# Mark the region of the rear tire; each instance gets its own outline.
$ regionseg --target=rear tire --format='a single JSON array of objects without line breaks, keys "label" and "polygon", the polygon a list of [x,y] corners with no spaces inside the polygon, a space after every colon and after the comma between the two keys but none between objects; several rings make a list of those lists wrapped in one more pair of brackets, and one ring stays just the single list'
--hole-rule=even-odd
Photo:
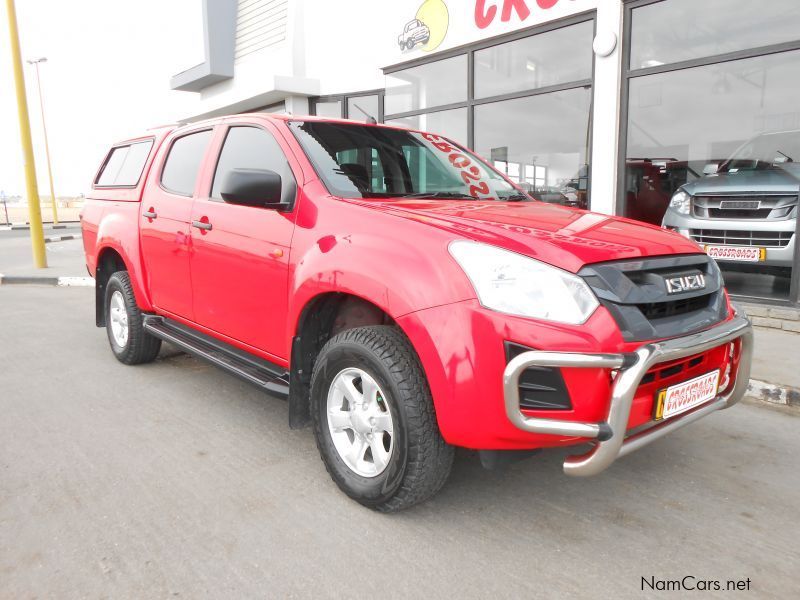
[{"label": "rear tire", "polygon": [[[445,442],[439,431],[431,395],[424,373],[411,345],[399,329],[391,326],[367,326],[347,330],[333,337],[322,349],[315,363],[311,383],[311,409],[316,440],[322,460],[334,481],[345,494],[365,506],[383,512],[398,511],[428,499],[440,490],[448,476],[453,462],[454,448]],[[353,449],[353,456],[341,450],[349,443]],[[344,376],[352,386],[339,387]],[[380,435],[381,446],[375,445],[376,435]],[[369,387],[373,400],[367,400]]]},{"label": "rear tire", "polygon": [[143,327],[143,316],[137,305],[128,273],[124,271],[117,271],[111,275],[106,285],[104,305],[107,334],[112,351],[117,359],[124,364],[131,365],[141,364],[153,361],[158,355],[161,345],[161,340],[148,333]]}]

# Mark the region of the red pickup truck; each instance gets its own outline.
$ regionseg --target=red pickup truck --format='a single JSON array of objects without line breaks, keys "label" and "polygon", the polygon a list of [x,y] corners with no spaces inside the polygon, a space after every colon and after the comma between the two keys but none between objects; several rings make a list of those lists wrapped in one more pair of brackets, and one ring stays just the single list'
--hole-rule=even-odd
[{"label": "red pickup truck", "polygon": [[358,502],[381,511],[399,510],[434,495],[446,481],[456,446],[478,450],[485,467],[546,447],[583,446],[563,464],[567,475],[596,475],[624,455],[688,423],[739,401],[747,387],[752,349],[751,323],[729,303],[717,265],[693,243],[680,235],[643,223],[535,201],[475,154],[442,136],[387,126],[304,117],[251,114],[156,130],[113,146],[100,167],[81,217],[87,267],[96,280],[96,325],[106,327],[112,351],[121,362],[132,365],[155,360],[163,340],[207,360],[287,400],[290,427],[313,426],[322,460],[338,487]]}]

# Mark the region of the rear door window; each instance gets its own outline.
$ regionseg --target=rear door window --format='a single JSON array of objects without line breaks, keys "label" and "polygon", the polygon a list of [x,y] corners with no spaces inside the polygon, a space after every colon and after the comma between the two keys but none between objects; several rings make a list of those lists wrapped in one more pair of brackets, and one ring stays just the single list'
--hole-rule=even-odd
[{"label": "rear door window", "polygon": [[153,144],[153,140],[147,140],[113,148],[108,156],[96,181],[96,185],[102,187],[132,187],[137,185]]},{"label": "rear door window", "polygon": [[161,175],[161,184],[167,191],[186,196],[192,196],[193,194],[201,164],[212,135],[211,129],[182,136],[173,142]]}]

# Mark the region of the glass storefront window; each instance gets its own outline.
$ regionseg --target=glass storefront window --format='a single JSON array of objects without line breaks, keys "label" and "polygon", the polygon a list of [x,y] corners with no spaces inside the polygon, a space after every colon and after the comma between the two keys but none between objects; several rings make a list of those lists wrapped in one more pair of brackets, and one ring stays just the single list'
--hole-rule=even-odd
[{"label": "glass storefront window", "polygon": [[773,0],[765,1],[743,0],[669,0],[632,9],[630,68],[635,69],[650,67],[784,42],[798,39],[800,30],[800,3],[796,0]]},{"label": "glass storefront window", "polygon": [[483,98],[530,89],[534,89],[592,78],[592,56],[593,22],[587,21],[581,23],[483,49],[475,52],[475,98]]},{"label": "glass storefront window", "polygon": [[588,138],[590,119],[591,91],[588,87],[568,90],[475,106],[475,148],[478,153],[540,200],[571,206],[587,207]]},{"label": "glass storefront window", "polygon": [[795,108],[800,102],[800,51],[792,51],[638,77],[630,78],[625,186],[625,216],[672,228],[701,244],[720,264],[731,292],[742,295],[779,298],[788,297],[793,260],[800,182],[800,115]]},{"label": "glass storefront window", "polygon": [[451,110],[441,111],[397,119],[387,120],[385,124],[395,125],[438,134],[445,136],[463,145],[467,146],[467,108],[460,108]]},{"label": "glass storefront window", "polygon": [[330,118],[342,118],[342,102],[337,100],[335,101],[317,101],[314,106],[315,115]]},{"label": "glass storefront window", "polygon": [[359,96],[349,97],[347,100],[348,118],[353,120],[362,121],[366,121],[368,117],[373,117],[376,121],[380,120],[379,107],[379,97],[376,93],[375,95]]},{"label": "glass storefront window", "polygon": [[386,114],[394,114],[418,110],[460,102],[467,100],[467,55],[463,54],[452,58],[437,61],[395,72],[386,76],[385,110]]}]

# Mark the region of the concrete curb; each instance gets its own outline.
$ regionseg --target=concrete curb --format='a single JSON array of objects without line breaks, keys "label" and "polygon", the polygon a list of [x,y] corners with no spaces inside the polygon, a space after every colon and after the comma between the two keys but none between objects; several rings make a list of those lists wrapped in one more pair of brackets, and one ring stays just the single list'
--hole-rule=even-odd
[{"label": "concrete curb", "polygon": [[800,389],[770,383],[754,379],[751,379],[746,393],[746,397],[753,398],[767,403],[787,406],[800,407]]},{"label": "concrete curb", "polygon": [[79,235],[61,235],[63,236],[58,236],[46,237],[44,240],[45,243],[49,243],[63,241],[78,239],[82,236]]},{"label": "concrete curb", "polygon": [[742,307],[755,326],[777,329],[795,333],[800,333],[800,309],[792,307],[746,304],[748,303],[738,303]]},{"label": "concrete curb", "polygon": [[90,277],[59,277],[57,285],[64,287],[95,287],[95,282],[94,278]]},{"label": "concrete curb", "polygon": [[[47,223],[43,223],[43,229],[64,229],[71,225],[79,224],[80,220],[75,220],[73,221],[61,221],[57,224]],[[5,223],[2,227],[3,230],[10,230],[14,231],[19,230],[30,230],[30,224],[26,223]]]},{"label": "concrete curb", "polygon": [[17,276],[0,274],[0,285],[28,284],[29,285],[42,285],[68,287],[94,287],[96,281],[91,277],[71,277],[27,276]]}]

